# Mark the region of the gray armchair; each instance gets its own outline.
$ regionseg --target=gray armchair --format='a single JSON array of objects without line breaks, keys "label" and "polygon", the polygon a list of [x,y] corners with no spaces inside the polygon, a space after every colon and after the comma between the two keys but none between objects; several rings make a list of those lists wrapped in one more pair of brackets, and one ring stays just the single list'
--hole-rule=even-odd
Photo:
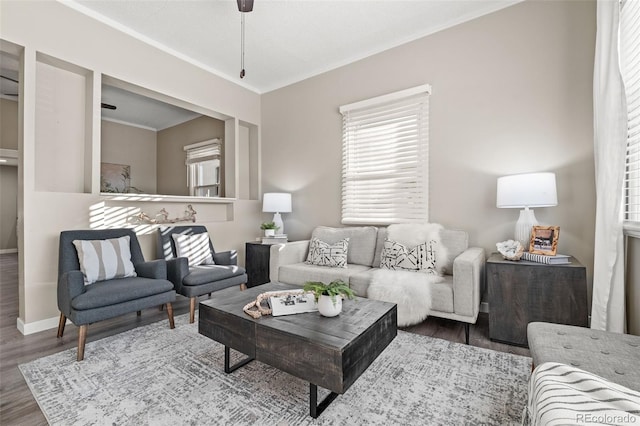
[{"label": "gray armchair", "polygon": [[[61,232],[59,242],[59,258],[57,296],[59,309],[61,313],[57,336],[62,338],[67,318],[79,328],[77,361],[83,360],[88,324],[133,312],[141,314],[141,310],[151,307],[166,305],[170,328],[174,328],[173,310],[171,303],[176,299],[176,293],[171,282],[166,279],[166,264],[164,260],[145,262],[136,234],[131,229],[110,229],[108,230],[78,230]],[[137,276],[99,281],[85,286],[76,248],[73,243],[74,240],[101,240],[130,236],[131,259]]]},{"label": "gray armchair", "polygon": [[157,258],[166,259],[167,265],[168,279],[173,282],[176,292],[190,299],[190,323],[194,323],[196,302],[197,297],[205,294],[209,294],[222,289],[238,285],[243,289],[247,281],[247,275],[244,268],[237,266],[237,252],[234,250],[216,253],[209,238],[209,246],[215,264],[192,266],[186,257],[177,257],[175,242],[172,236],[173,234],[194,235],[208,232],[206,227],[199,225],[185,226],[161,227],[158,230]]}]

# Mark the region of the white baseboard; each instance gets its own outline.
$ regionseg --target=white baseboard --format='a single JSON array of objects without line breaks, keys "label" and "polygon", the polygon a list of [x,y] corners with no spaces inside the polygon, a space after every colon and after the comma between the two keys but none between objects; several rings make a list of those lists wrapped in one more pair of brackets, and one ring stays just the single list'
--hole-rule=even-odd
[{"label": "white baseboard", "polygon": [[[21,318],[17,318],[17,327],[20,332],[24,335],[28,335],[47,330],[56,329],[58,326],[59,320],[59,316],[50,318],[26,324],[23,322]],[[67,324],[71,323],[67,319]]]},{"label": "white baseboard", "polygon": [[0,249],[0,254],[4,254],[17,253],[18,251],[18,249],[16,248],[12,248],[8,249]]},{"label": "white baseboard", "polygon": [[489,306],[488,302],[481,302],[480,305],[479,311],[484,313],[488,313],[489,311]]}]

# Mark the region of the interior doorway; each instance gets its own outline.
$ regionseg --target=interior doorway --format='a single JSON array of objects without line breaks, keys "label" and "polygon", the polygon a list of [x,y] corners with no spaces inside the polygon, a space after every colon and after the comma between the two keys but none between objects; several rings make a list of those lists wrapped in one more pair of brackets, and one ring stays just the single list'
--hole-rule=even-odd
[{"label": "interior doorway", "polygon": [[0,194],[0,254],[17,252],[18,248],[17,224],[18,210],[18,143],[19,131],[18,112],[20,65],[19,57],[14,54],[3,49],[0,53]]}]

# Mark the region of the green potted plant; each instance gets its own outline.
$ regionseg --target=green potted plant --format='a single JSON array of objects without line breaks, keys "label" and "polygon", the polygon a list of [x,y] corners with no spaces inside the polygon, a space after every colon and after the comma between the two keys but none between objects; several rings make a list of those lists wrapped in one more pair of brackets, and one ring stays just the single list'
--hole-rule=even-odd
[{"label": "green potted plant", "polygon": [[265,237],[274,236],[276,231],[278,228],[275,223],[273,221],[269,222],[266,222],[262,223],[260,227],[264,232]]},{"label": "green potted plant", "polygon": [[310,281],[306,282],[303,288],[303,290],[312,292],[318,305],[318,309],[321,315],[329,317],[339,315],[342,309],[342,299],[345,297],[352,299],[355,295],[352,289],[343,280],[335,280],[327,284],[320,282]]}]

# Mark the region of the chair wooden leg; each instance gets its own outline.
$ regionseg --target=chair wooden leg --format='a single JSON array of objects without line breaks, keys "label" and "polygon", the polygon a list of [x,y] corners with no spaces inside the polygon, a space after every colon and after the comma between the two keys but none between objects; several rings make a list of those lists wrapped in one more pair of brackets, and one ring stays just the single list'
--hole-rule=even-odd
[{"label": "chair wooden leg", "polygon": [[195,319],[195,313],[196,301],[196,297],[191,297],[190,300],[190,318],[189,323],[194,323]]},{"label": "chair wooden leg", "polygon": [[59,338],[63,337],[66,321],[66,316],[62,313],[61,312],[60,316],[58,328],[57,333],[57,337]]},{"label": "chair wooden leg", "polygon": [[211,296],[211,293],[208,293],[208,297],[210,300]]},{"label": "chair wooden leg", "polygon": [[175,327],[174,322],[173,309],[171,303],[167,303],[167,313],[169,321],[170,329],[174,329]]},{"label": "chair wooden leg", "polygon": [[141,311],[139,311],[141,310],[137,311],[137,316],[141,316]]},{"label": "chair wooden leg", "polygon": [[77,354],[77,361],[82,361],[84,357],[84,352],[86,340],[87,332],[88,325],[86,323],[85,325],[81,325],[79,329],[78,345]]},{"label": "chair wooden leg", "polygon": [[240,283],[240,290],[243,291],[247,289],[247,287],[246,283],[242,283],[241,285]]},{"label": "chair wooden leg", "polygon": [[163,311],[164,305],[165,304],[163,304],[159,306],[159,311]]}]

